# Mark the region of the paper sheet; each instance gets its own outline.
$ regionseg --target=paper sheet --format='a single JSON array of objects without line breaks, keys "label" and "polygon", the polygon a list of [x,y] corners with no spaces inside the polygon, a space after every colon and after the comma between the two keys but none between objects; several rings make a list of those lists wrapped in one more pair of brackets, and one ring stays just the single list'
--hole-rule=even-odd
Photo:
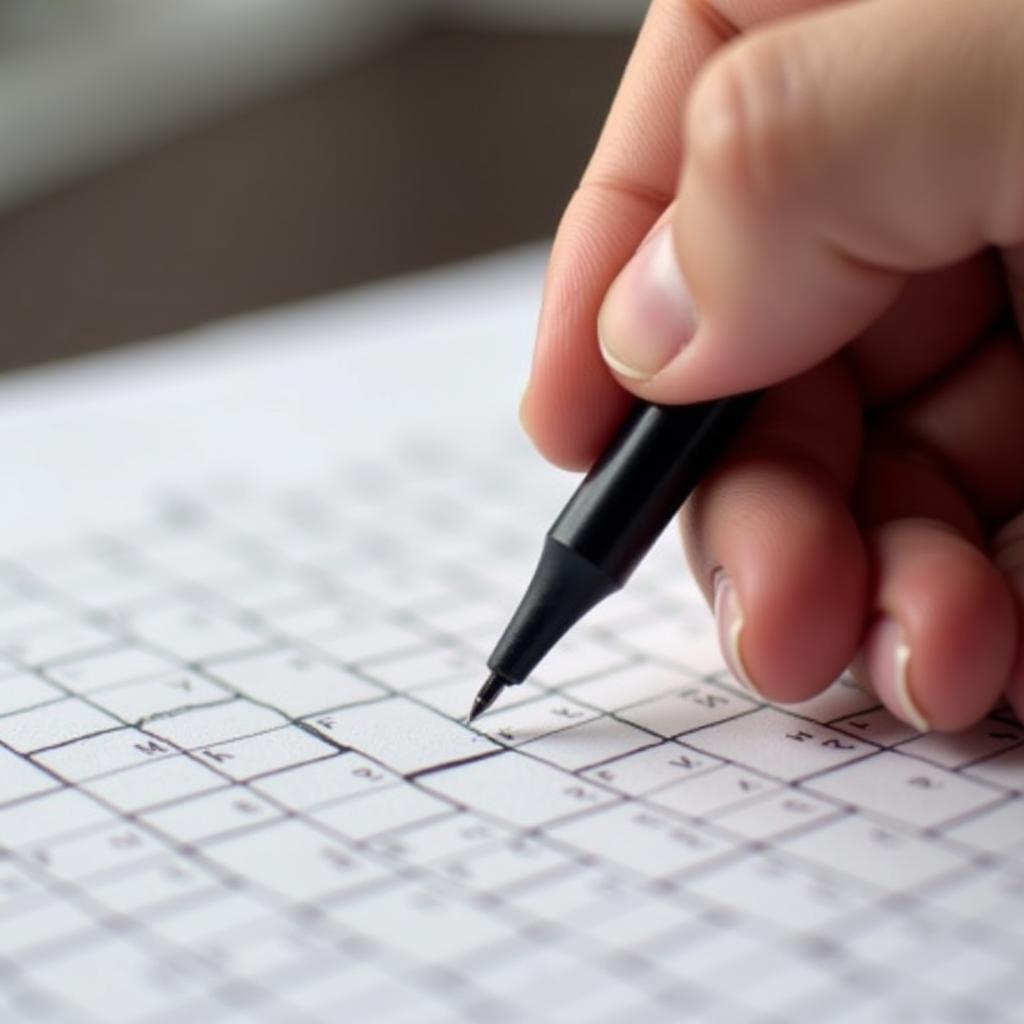
[{"label": "paper sheet", "polygon": [[527,359],[544,253],[526,250],[457,269],[206,329],[188,340],[14,377],[0,386],[0,551],[0,1020],[88,1021],[996,1021],[1017,1019],[1024,990],[1024,731],[1002,711],[963,737],[916,736],[845,680],[805,705],[765,707],[725,676],[708,615],[668,535],[626,591],[603,604],[474,730],[459,723],[482,677],[484,660],[533,567],[543,530],[572,487],[518,437],[513,414]]}]

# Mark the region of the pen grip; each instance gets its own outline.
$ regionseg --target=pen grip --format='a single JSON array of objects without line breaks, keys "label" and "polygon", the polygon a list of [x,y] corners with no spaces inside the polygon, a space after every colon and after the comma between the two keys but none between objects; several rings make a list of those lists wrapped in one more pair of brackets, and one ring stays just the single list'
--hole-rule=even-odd
[{"label": "pen grip", "polygon": [[638,402],[596,464],[592,467],[550,530],[549,536],[585,558],[622,586],[700,480],[717,462],[762,393],[752,392],[702,403],[674,406]]}]

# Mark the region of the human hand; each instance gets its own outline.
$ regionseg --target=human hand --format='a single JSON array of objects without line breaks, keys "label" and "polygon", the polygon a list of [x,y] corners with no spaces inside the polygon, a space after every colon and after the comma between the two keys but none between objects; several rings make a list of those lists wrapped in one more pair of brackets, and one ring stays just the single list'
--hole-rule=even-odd
[{"label": "human hand", "polygon": [[598,146],[560,226],[552,254],[523,422],[541,451],[558,464],[582,468],[601,450],[634,395],[660,402],[694,401],[771,385],[724,465],[695,492],[682,514],[686,553],[696,578],[715,608],[723,652],[734,673],[768,698],[789,701],[811,697],[853,661],[894,714],[918,728],[959,729],[985,715],[1004,693],[1024,717],[1024,450],[1024,359],[1019,338],[1024,310],[1024,6],[1015,0],[870,0],[840,5],[780,0],[654,0]]}]

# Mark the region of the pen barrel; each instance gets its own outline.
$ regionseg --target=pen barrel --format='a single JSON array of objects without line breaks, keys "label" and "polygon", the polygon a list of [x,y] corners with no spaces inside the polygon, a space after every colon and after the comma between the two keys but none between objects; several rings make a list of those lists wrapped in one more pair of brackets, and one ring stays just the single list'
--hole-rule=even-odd
[{"label": "pen barrel", "polygon": [[718,460],[761,394],[754,392],[698,404],[670,406],[638,402],[597,463],[590,470],[550,530],[549,537],[578,554],[622,586],[700,480]]}]

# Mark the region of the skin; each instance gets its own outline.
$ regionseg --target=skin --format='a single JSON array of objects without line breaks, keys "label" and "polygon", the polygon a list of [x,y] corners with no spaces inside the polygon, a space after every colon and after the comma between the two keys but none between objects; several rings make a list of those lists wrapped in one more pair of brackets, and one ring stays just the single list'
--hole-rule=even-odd
[{"label": "skin", "polygon": [[[727,579],[743,622],[738,641],[742,670],[768,699],[801,700],[821,690],[850,664],[899,718],[940,730],[965,729],[1005,698],[1024,715],[1024,454],[1024,361],[1020,341],[1024,293],[1024,6],[1017,0],[868,0],[839,4],[775,0],[654,0],[592,159],[564,214],[551,257],[531,376],[522,405],[523,424],[542,454],[563,467],[585,468],[602,448],[634,396],[662,402],[693,402],[759,386],[770,389],[721,468],[697,490],[681,515],[686,556],[710,603],[715,583]],[[683,298],[665,313],[646,284],[656,249],[671,256]],[[672,358],[653,360],[643,341],[660,334],[682,345]],[[897,646],[904,648],[904,693],[895,684]]]}]

